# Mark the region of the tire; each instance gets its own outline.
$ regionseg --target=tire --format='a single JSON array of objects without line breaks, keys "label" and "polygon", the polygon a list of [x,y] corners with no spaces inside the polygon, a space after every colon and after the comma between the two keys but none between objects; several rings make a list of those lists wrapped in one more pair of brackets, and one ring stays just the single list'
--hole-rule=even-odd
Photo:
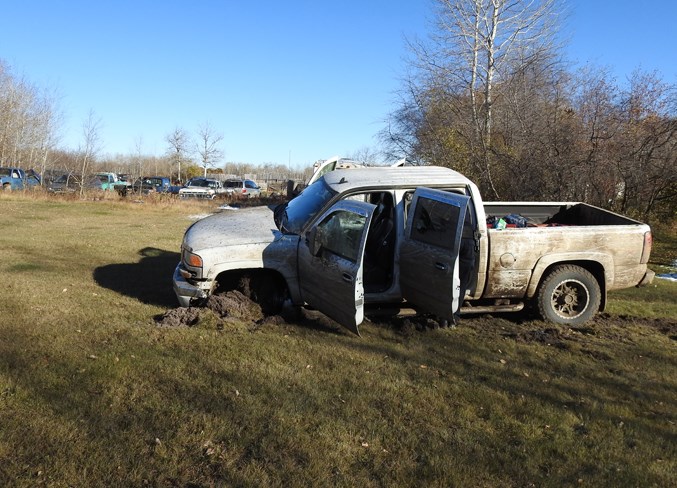
[{"label": "tire", "polygon": [[599,284],[593,275],[582,267],[574,265],[561,265],[554,268],[540,285],[536,297],[539,314],[543,320],[563,325],[580,325],[591,319],[598,312],[601,301],[601,293]]},{"label": "tire", "polygon": [[260,305],[265,316],[278,315],[282,310],[289,298],[289,294],[287,286],[284,280],[279,276],[260,270],[251,270],[250,272],[238,273],[224,273],[217,278],[218,283],[215,294],[226,292],[230,290],[236,290],[242,293],[248,298]]},{"label": "tire", "polygon": [[285,302],[288,297],[288,293],[283,282],[270,276],[265,274],[252,276],[250,298],[261,306],[263,313],[267,316],[275,315],[279,314],[282,310]]}]

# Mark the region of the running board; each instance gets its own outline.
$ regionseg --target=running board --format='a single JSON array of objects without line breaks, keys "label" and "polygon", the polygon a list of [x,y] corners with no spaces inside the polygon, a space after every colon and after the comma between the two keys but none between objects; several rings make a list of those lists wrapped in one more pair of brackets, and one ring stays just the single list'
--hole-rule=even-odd
[{"label": "running board", "polygon": [[462,314],[485,313],[516,312],[520,311],[525,307],[523,302],[513,304],[490,305],[476,306],[464,306],[460,308],[460,313]]},{"label": "running board", "polygon": [[[467,314],[492,313],[515,312],[523,310],[525,305],[524,302],[511,304],[507,303],[494,305],[468,306],[464,306],[460,308],[460,314]],[[373,308],[365,313],[371,316],[392,316],[396,315],[401,317],[405,317],[418,315],[419,312],[415,309],[410,307],[403,307],[398,310],[397,308],[392,308],[385,307],[381,308]]]}]

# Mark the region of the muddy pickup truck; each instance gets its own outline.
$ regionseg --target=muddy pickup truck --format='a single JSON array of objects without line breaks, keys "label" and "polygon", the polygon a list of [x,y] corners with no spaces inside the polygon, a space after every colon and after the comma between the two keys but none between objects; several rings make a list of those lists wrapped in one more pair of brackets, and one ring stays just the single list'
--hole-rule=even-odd
[{"label": "muddy pickup truck", "polygon": [[[647,266],[652,240],[648,225],[584,203],[565,202],[484,203],[475,184],[459,173],[443,167],[416,167],[347,169],[330,172],[308,187],[299,196],[275,208],[259,207],[223,211],[196,222],[186,230],[181,247],[181,260],[174,273],[174,290],[182,307],[203,303],[211,294],[246,286],[252,296],[273,313],[285,305],[313,307],[359,335],[358,325],[372,313],[398,313],[403,307],[452,321],[455,313],[508,312],[531,306],[547,321],[572,325],[584,323],[605,306],[607,291],[646,284],[654,278]],[[465,291],[460,288],[458,257],[461,239],[470,236],[475,259]],[[500,225],[508,215],[518,215],[528,223],[522,226]]]}]

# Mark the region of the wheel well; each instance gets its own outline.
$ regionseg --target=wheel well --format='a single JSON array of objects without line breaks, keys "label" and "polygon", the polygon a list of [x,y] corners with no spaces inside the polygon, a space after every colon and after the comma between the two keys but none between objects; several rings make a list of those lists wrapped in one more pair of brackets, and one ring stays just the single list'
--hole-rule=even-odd
[{"label": "wheel well", "polygon": [[223,293],[234,290],[239,291],[252,300],[260,304],[265,314],[272,314],[277,313],[283,302],[289,298],[289,290],[285,279],[279,272],[269,269],[258,269],[242,269],[226,271],[219,274],[216,279],[216,286],[213,293]]},{"label": "wheel well", "polygon": [[554,268],[563,265],[573,265],[581,267],[591,273],[597,282],[600,288],[601,298],[599,311],[604,311],[606,304],[606,286],[605,271],[603,266],[600,262],[582,260],[578,261],[574,260],[572,261],[562,261],[552,264],[545,269],[540,278],[538,286],[536,288],[537,291],[544,281],[550,274]]}]

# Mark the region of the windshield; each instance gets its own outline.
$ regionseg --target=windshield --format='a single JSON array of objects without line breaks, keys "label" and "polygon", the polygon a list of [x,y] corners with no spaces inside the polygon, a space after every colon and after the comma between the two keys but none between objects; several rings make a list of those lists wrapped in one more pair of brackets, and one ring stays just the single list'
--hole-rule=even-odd
[{"label": "windshield", "polygon": [[191,179],[187,184],[186,186],[195,187],[207,187],[209,186],[209,182],[207,180],[201,179]]},{"label": "windshield", "polygon": [[280,223],[280,230],[286,233],[300,234],[306,223],[312,219],[336,193],[328,187],[323,179],[321,179],[304,189],[302,193],[287,203],[285,210]]}]

